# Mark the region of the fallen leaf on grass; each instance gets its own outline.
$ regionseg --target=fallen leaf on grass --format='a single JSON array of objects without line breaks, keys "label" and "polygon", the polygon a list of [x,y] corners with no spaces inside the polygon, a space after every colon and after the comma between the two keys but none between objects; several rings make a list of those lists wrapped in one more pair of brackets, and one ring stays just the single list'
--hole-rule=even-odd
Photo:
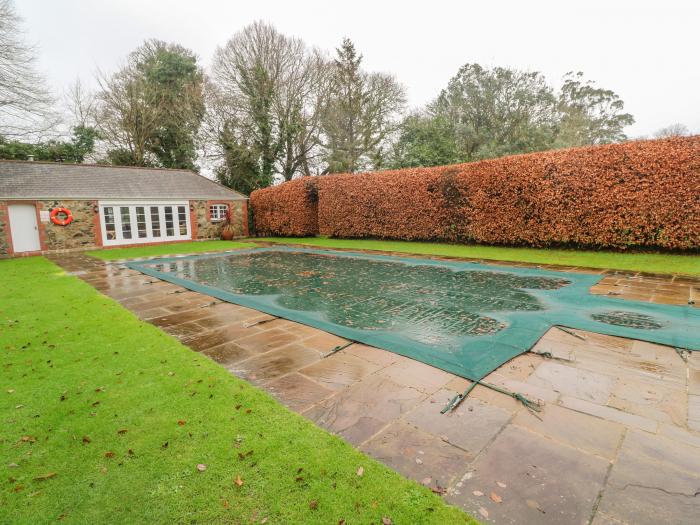
[{"label": "fallen leaf on grass", "polygon": [[91,443],[92,440],[91,439],[89,436],[83,436],[82,438],[82,442],[83,444],[87,444]]},{"label": "fallen leaf on grass", "polygon": [[503,498],[496,493],[495,492],[491,492],[490,497],[490,499],[496,503],[501,503]]},{"label": "fallen leaf on grass", "polygon": [[318,508],[318,504],[317,500],[311,500],[309,504],[309,506],[311,510],[315,510]]},{"label": "fallen leaf on grass", "polygon": [[238,486],[242,486],[244,483],[240,476],[241,475],[237,475],[236,480],[235,478],[234,483]]},{"label": "fallen leaf on grass", "polygon": [[357,471],[357,476],[363,476],[364,472],[364,468],[361,466],[360,466]]},{"label": "fallen leaf on grass", "polygon": [[26,435],[21,437],[21,441],[24,442],[28,442],[32,443],[36,442],[36,437]]},{"label": "fallen leaf on grass", "polygon": [[120,429],[116,432],[121,435],[128,433],[128,429],[122,428],[124,429]]},{"label": "fallen leaf on grass", "polygon": [[55,472],[50,472],[43,475],[35,477],[33,481],[44,481],[52,478],[56,476],[58,474]]},{"label": "fallen leaf on grass", "polygon": [[178,420],[177,423],[179,426],[184,426],[186,423],[186,421],[184,420]]},{"label": "fallen leaf on grass", "polygon": [[111,458],[115,456],[115,453],[113,451],[109,451],[104,454],[104,457],[109,458]]},{"label": "fallen leaf on grass", "polygon": [[382,517],[382,525],[393,525],[393,521],[388,517]]},{"label": "fallen leaf on grass", "polygon": [[198,464],[196,468],[197,468],[198,471],[203,472],[207,469],[207,466],[204,464]]}]

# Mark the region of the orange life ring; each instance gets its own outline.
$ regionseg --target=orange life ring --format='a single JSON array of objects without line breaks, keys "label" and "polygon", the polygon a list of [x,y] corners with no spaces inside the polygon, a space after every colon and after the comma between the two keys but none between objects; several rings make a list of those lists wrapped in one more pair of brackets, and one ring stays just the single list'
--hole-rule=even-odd
[{"label": "orange life ring", "polygon": [[[69,209],[63,207],[59,207],[53,209],[50,213],[50,218],[53,223],[60,226],[65,226],[69,224],[73,221],[73,216]],[[64,214],[65,218],[61,219],[57,217],[60,214]]]}]

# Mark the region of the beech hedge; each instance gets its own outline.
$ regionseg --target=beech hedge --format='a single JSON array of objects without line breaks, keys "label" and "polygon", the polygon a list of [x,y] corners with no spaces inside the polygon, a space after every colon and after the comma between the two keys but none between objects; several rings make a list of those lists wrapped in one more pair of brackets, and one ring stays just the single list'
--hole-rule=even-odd
[{"label": "beech hedge", "polygon": [[[630,247],[693,250],[700,248],[700,136],[576,148],[513,156],[458,165],[319,177],[317,197],[312,201],[305,190],[306,178],[259,192],[265,197],[265,206],[256,205],[261,199],[254,193],[251,198],[256,219],[267,226],[259,232],[268,235],[312,235],[317,233],[342,238],[377,238],[536,246],[574,246],[592,248],[626,248]],[[317,213],[317,223],[311,217]]]},{"label": "beech hedge", "polygon": [[252,192],[250,196],[250,202],[253,213],[253,221],[256,234],[262,236],[290,236],[295,237],[312,236],[318,234],[318,178],[306,177]]}]

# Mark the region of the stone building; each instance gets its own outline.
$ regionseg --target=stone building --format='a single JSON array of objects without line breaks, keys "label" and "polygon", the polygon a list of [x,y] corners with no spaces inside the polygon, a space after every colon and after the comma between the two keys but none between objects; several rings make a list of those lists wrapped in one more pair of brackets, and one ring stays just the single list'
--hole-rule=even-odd
[{"label": "stone building", "polygon": [[238,237],[248,236],[247,197],[189,170],[180,170],[18,161],[0,161],[0,256],[22,255],[65,250],[87,249],[97,247],[126,246],[218,238],[221,222],[229,209]]}]

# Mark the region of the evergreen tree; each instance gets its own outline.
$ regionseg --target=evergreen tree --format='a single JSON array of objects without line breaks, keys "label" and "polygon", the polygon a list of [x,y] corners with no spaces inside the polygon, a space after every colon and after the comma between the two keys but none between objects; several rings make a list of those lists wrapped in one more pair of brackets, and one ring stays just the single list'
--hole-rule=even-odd
[{"label": "evergreen tree", "polygon": [[378,169],[384,166],[390,136],[397,128],[396,117],[403,108],[405,103],[404,89],[392,76],[380,73],[368,74],[361,69],[362,56],[358,54],[352,41],[346,38],[336,52],[336,57],[330,67],[329,94],[321,117],[321,126],[324,137],[324,158],[329,172],[354,172],[370,168]]}]

